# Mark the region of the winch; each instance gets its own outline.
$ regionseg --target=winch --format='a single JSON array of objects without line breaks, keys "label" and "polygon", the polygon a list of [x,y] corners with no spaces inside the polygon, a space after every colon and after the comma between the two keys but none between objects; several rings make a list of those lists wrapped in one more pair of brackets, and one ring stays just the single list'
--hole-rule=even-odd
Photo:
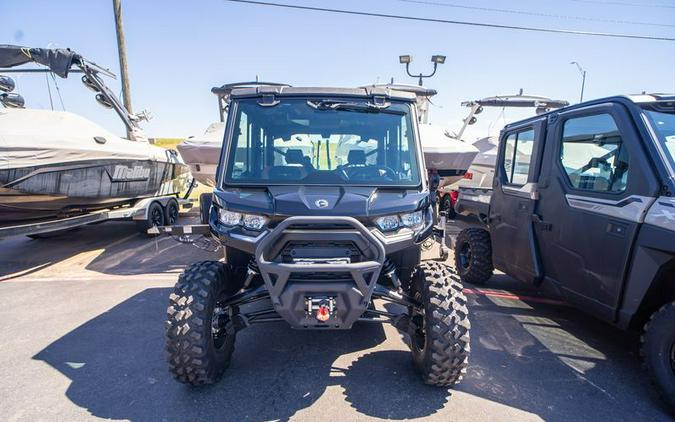
[{"label": "winch", "polygon": [[335,315],[335,297],[306,297],[305,302],[308,317],[314,316],[319,322],[325,322]]}]

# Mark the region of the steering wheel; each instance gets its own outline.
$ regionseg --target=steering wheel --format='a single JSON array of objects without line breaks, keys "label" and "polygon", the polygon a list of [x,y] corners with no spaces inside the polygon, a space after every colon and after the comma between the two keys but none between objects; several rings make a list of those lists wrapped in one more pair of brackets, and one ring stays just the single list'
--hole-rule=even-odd
[{"label": "steering wheel", "polygon": [[380,180],[393,181],[398,180],[398,175],[393,169],[387,166],[372,165],[363,167],[349,166],[343,167],[343,171],[351,181],[361,181]]}]

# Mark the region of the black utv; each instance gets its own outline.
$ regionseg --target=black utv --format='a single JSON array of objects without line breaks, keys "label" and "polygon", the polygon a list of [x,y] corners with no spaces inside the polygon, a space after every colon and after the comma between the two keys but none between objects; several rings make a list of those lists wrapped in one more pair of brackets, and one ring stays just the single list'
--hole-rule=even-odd
[{"label": "black utv", "polygon": [[[224,246],[226,262],[199,262],[188,267],[180,277],[169,300],[166,348],[170,370],[178,381],[194,385],[212,383],[221,376],[229,364],[238,331],[254,324],[283,321],[298,330],[346,330],[361,321],[392,323],[409,339],[414,364],[427,384],[450,387],[459,381],[466,370],[469,351],[469,325],[467,303],[459,279],[450,268],[438,262],[421,260],[421,244],[432,235],[432,213],[429,187],[419,139],[414,94],[379,88],[350,89],[296,88],[285,86],[257,86],[230,91],[225,136],[208,221],[211,235]],[[398,306],[375,306],[387,302]]]},{"label": "black utv", "polygon": [[576,105],[506,126],[501,134],[493,189],[461,189],[456,207],[458,213],[478,215],[488,228],[466,228],[456,239],[455,259],[457,271],[465,282],[484,283],[496,268],[522,281],[550,287],[579,308],[621,328],[642,330],[641,351],[647,369],[668,403],[675,409],[675,197],[675,96],[640,95],[601,99]]}]

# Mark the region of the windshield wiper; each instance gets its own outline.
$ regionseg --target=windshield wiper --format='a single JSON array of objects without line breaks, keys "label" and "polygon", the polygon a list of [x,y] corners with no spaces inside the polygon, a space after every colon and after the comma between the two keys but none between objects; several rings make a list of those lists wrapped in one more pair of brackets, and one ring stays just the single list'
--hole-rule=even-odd
[{"label": "windshield wiper", "polygon": [[[392,104],[387,102],[381,104],[377,104],[370,102],[352,102],[332,100],[326,100],[316,101],[308,100],[307,104],[311,107],[317,110],[335,110],[350,111],[370,113],[377,113],[385,110]],[[388,113],[397,114],[406,114],[398,111],[387,111]]]}]

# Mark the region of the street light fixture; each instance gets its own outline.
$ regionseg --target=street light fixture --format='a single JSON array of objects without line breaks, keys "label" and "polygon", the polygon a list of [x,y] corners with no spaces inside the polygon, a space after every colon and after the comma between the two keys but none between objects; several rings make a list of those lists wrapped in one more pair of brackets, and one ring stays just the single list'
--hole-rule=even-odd
[{"label": "street light fixture", "polygon": [[576,65],[577,68],[582,77],[582,81],[580,98],[580,102],[583,102],[584,93],[586,76],[586,70],[584,70],[578,62],[574,61],[573,61],[569,63],[575,65]]},{"label": "street light fixture", "polygon": [[409,66],[412,61],[412,55],[400,55],[399,58],[400,63],[406,65],[406,71],[409,77],[417,77],[419,86],[423,85],[423,78],[429,78],[435,75],[437,68],[438,64],[442,64],[446,61],[446,56],[440,55],[433,55],[431,59],[434,65],[433,71],[429,75],[424,75],[420,72],[417,76],[410,73]]}]

